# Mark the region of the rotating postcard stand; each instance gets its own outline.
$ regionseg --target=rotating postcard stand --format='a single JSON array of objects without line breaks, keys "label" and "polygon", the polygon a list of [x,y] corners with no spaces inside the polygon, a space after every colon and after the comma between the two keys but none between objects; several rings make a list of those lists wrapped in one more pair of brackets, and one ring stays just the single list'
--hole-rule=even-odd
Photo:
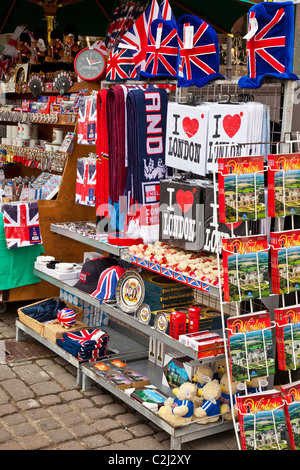
[{"label": "rotating postcard stand", "polygon": [[[237,146],[248,148],[246,147],[252,143],[228,144],[220,144],[214,143],[212,149],[213,171],[214,197],[214,217],[217,222],[216,230],[218,230],[219,223],[218,212],[219,203],[218,196],[218,190],[219,190],[217,178],[218,170],[217,172],[218,165],[217,156],[217,150],[221,147],[230,146],[228,147]],[[229,381],[229,387],[230,405],[235,434],[238,447],[241,451],[241,443],[239,433],[239,425],[234,414],[234,402],[232,390],[231,381]],[[223,294],[224,294],[222,285],[219,282],[219,292],[222,328],[224,339],[226,335],[226,329],[224,315],[224,305],[223,307],[224,299]],[[220,242],[219,237],[217,237],[216,256],[217,256],[218,272],[219,278],[221,278],[221,269],[220,248],[219,244]],[[230,366],[229,353],[227,341],[224,341],[225,353],[225,359],[227,370],[230,370]],[[248,220],[244,220],[246,235],[249,235]],[[237,317],[240,313],[238,307],[239,301],[235,301]],[[234,237],[234,223],[230,223],[232,237]],[[253,312],[253,299],[249,298],[251,312]],[[267,384],[265,381],[261,380],[259,386],[264,388]],[[263,142],[261,144],[269,144],[272,142]],[[240,286],[239,289],[239,297],[241,297],[240,292]],[[261,287],[259,281],[259,290]],[[237,262],[237,255],[236,260]]]}]

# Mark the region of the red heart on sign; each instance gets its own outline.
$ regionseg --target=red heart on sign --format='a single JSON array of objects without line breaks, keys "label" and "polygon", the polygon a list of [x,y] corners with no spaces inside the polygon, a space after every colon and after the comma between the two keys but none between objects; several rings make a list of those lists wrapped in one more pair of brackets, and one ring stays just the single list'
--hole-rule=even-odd
[{"label": "red heart on sign", "polygon": [[190,191],[188,191],[178,190],[176,194],[176,200],[181,209],[182,209],[183,213],[187,212],[192,206],[194,201],[194,196],[192,192]]},{"label": "red heart on sign", "polygon": [[192,119],[188,118],[190,117],[185,117],[182,122],[183,127],[184,131],[189,138],[193,137],[197,132],[199,128],[199,122],[196,118]]},{"label": "red heart on sign", "polygon": [[224,130],[229,137],[230,138],[231,138],[237,133],[240,128],[241,124],[241,118],[239,114],[236,114],[232,116],[230,115],[226,115],[223,120],[223,126]]}]

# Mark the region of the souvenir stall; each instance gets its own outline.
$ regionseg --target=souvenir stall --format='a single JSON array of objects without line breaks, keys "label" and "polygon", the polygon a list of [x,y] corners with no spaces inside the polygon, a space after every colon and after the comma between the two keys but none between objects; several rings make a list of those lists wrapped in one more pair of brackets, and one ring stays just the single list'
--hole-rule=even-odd
[{"label": "souvenir stall", "polygon": [[[299,450],[299,357],[297,333],[299,325],[299,227],[299,139],[292,132],[291,110],[293,83],[298,80],[293,68],[295,11],[293,2],[265,2],[247,5],[248,30],[244,38],[248,53],[247,74],[236,80],[228,80],[220,69],[219,42],[214,23],[192,12],[176,17],[173,2],[152,0],[143,7],[136,5],[135,15],[128,20],[127,4],[120,1],[104,38],[85,48],[69,36],[62,55],[50,44],[48,59],[58,69],[49,74],[35,71],[19,84],[20,90],[37,98],[21,100],[21,111],[8,102],[0,112],[7,123],[0,152],[4,171],[2,190],[3,244],[9,254],[31,248],[32,264],[31,275],[57,291],[32,297],[33,303],[19,309],[16,323],[17,341],[27,333],[77,367],[77,381],[85,391],[95,382],[171,435],[171,449],[179,450],[184,442],[234,429],[239,450]],[[14,165],[42,170],[41,181],[31,181],[28,171],[12,178],[7,171]],[[35,125],[41,123],[51,130],[47,135],[34,134]],[[275,103],[278,92],[280,107]]]}]

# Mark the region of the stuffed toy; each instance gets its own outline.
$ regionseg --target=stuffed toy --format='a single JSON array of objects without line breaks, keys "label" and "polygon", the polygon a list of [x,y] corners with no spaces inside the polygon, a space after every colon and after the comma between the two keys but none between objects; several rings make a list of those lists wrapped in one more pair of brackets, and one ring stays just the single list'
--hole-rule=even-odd
[{"label": "stuffed toy", "polygon": [[75,26],[70,24],[71,25],[66,25],[64,29],[63,40],[65,54],[64,52],[64,61],[70,63],[72,63],[77,54],[81,49],[81,48],[78,43],[78,35],[77,30]]},{"label": "stuffed toy", "polygon": [[252,393],[257,393],[263,390],[262,389],[262,388],[267,386],[268,384],[267,377],[255,377],[256,378],[252,378],[250,381],[246,381],[247,391],[247,393],[251,394]]},{"label": "stuffed toy", "polygon": [[31,44],[32,52],[31,63],[35,64],[39,64],[44,62],[46,55],[45,35],[44,31],[40,29],[36,29],[33,34],[34,38]]},{"label": "stuffed toy", "polygon": [[164,404],[159,410],[159,416],[174,427],[180,426],[187,423],[192,421],[193,417],[194,409],[194,401],[197,395],[197,387],[194,383],[187,382],[183,384],[178,388],[172,390],[176,398],[174,399],[168,398]]},{"label": "stuffed toy", "polygon": [[47,55],[46,59],[44,59],[48,62],[57,62],[62,60],[64,55],[63,35],[61,31],[57,29],[55,29],[51,32],[50,36],[50,40],[48,44]]},{"label": "stuffed toy", "polygon": [[178,86],[183,87],[188,87],[194,85],[201,88],[211,81],[218,78],[225,79],[219,72],[219,47],[217,34],[212,27],[197,16],[189,15],[184,15],[177,20],[177,28],[179,47],[179,61],[178,76],[179,74]]},{"label": "stuffed toy", "polygon": [[[229,376],[226,372],[222,377],[220,381],[221,388],[222,392],[220,398],[221,411],[226,421],[232,420],[231,404],[230,395],[229,380]],[[234,417],[237,418],[238,414],[236,404],[236,397],[241,395],[238,386],[240,382],[236,381],[231,383],[231,388],[232,398],[234,410]]]},{"label": "stuffed toy", "polygon": [[206,383],[210,382],[213,378],[213,370],[210,366],[210,365],[204,363],[200,365],[197,369],[196,373],[192,380],[193,380],[193,382],[197,383],[197,392],[200,397],[201,395],[200,389],[204,387]]},{"label": "stuffed toy", "polygon": [[238,86],[242,88],[257,88],[261,86],[262,82],[265,77],[271,77],[279,79],[287,79],[296,80],[299,78],[293,73],[294,37],[294,5],[292,1],[285,2],[265,2],[259,3],[250,8],[248,17],[249,29],[247,35],[243,38],[247,39],[248,71],[248,75],[240,78]]},{"label": "stuffed toy", "polygon": [[224,359],[218,359],[220,360],[215,361],[214,367],[215,371],[213,377],[213,379],[215,379],[219,381],[219,383],[221,379],[226,372],[227,370],[226,364],[226,360]]},{"label": "stuffed toy", "polygon": [[196,407],[194,410],[194,414],[193,421],[197,420],[201,425],[213,422],[218,421],[220,413],[220,406],[221,386],[217,380],[212,380],[199,390],[203,398],[203,400],[200,407]]}]

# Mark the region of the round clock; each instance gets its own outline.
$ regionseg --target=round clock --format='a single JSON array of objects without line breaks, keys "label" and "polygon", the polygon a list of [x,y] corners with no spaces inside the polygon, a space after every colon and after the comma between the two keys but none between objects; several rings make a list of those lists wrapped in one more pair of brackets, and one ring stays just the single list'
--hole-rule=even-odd
[{"label": "round clock", "polygon": [[106,61],[105,57],[99,50],[92,48],[85,48],[80,51],[77,55],[74,60],[74,66],[76,74],[84,81],[97,81],[101,79],[105,72],[106,68]]}]

